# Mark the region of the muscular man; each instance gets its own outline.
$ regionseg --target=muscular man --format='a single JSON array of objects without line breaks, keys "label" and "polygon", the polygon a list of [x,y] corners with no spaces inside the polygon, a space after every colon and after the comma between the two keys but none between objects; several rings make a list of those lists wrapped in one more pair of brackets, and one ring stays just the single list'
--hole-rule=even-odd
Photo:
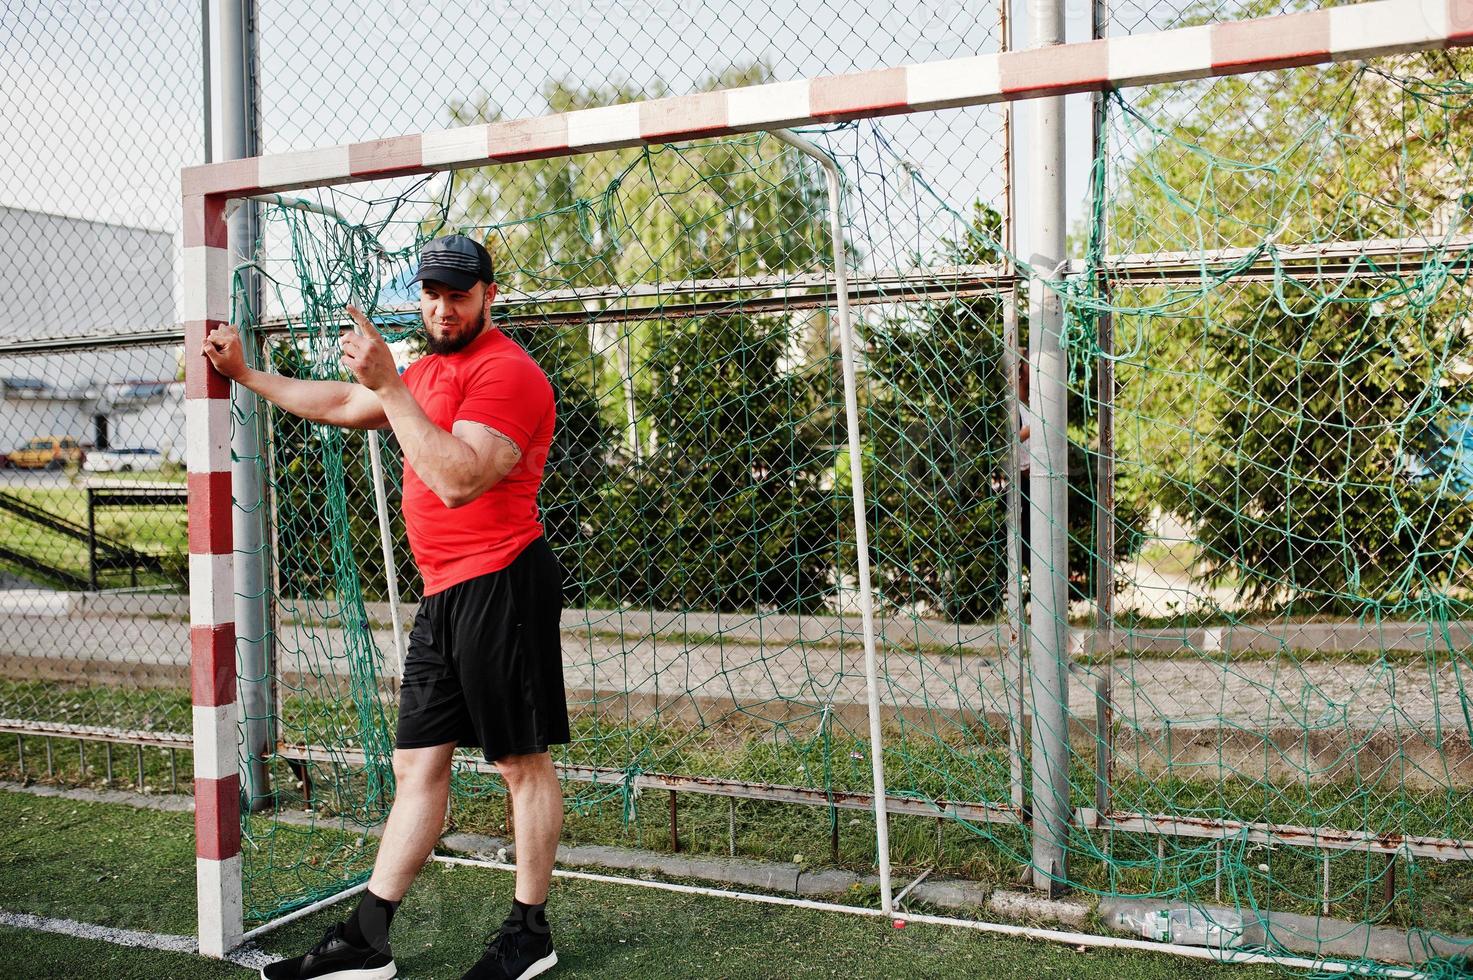
[{"label": "muscular man", "polygon": [[342,362],[358,383],[299,380],[247,368],[238,331],[229,325],[210,332],[202,348],[219,372],[289,412],[320,423],[362,429],[392,427],[404,456],[403,508],[411,548],[424,580],[425,595],[413,625],[404,671],[393,765],[397,789],[367,890],[350,920],[335,926],[305,955],[268,965],[260,974],[268,980],[386,980],[397,975],[388,940],[390,920],[441,834],[450,785],[452,752],[457,745],[479,747],[504,777],[517,815],[516,884],[514,906],[467,980],[522,980],[544,973],[557,963],[544,908],[563,819],[563,797],[548,747],[570,740],[560,652],[561,570],[542,534],[536,498],[555,425],[554,395],[545,374],[525,351],[489,322],[489,309],[496,290],[490,256],[481,244],[458,234],[427,242],[420,255],[421,309],[429,352],[400,376],[385,341],[359,310],[347,309],[362,331],[341,336]]}]

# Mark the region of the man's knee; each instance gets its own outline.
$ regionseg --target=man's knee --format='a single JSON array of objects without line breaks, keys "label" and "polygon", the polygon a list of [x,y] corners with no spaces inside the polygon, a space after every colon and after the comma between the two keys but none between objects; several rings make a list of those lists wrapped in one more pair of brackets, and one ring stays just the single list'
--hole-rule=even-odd
[{"label": "man's knee", "polygon": [[448,786],[451,772],[450,753],[437,746],[423,749],[396,749],[393,758],[393,769],[398,793],[421,791],[436,791]]},{"label": "man's knee", "polygon": [[552,762],[550,752],[531,754],[505,756],[496,760],[496,767],[509,788],[513,790],[525,785],[557,780],[556,770]]}]

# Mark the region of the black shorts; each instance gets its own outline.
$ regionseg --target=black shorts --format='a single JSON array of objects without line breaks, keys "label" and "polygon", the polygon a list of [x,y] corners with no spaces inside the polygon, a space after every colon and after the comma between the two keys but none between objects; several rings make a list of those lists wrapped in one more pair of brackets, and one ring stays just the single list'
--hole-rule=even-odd
[{"label": "black shorts", "polygon": [[473,578],[423,599],[410,634],[401,692],[396,747],[408,749],[451,743],[481,748],[488,762],[511,755],[539,753],[569,741],[569,724],[563,680],[560,631],[562,571],[545,538],[530,543],[507,568]]}]

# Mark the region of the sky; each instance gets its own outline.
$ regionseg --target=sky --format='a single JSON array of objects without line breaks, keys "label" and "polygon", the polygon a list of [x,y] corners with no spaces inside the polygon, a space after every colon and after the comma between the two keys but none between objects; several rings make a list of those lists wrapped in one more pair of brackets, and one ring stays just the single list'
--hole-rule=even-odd
[{"label": "sky", "polygon": [[[628,85],[645,94],[690,91],[713,71],[739,61],[765,60],[778,80],[996,51],[997,6],[957,0],[893,0],[837,4],[822,0],[709,0],[696,4],[659,0],[258,0],[262,131],[267,153],[447,127],[451,101],[487,97],[509,117],[545,113],[541,90],[549,80]],[[176,232],[179,224],[178,171],[204,159],[204,106],[198,0],[11,0],[0,8],[0,204]],[[1001,204],[999,109],[990,107],[884,120],[879,125],[955,208],[964,209],[976,198]],[[1089,96],[1068,97],[1066,191],[1072,221],[1082,213],[1089,148]],[[1028,255],[1027,224],[1034,169],[1028,161],[1029,105],[1023,103],[1015,136],[1019,251]],[[1065,0],[1066,40],[1086,39],[1089,7],[1081,0]],[[1028,46],[1028,1],[1014,2],[1015,47]],[[1124,25],[1141,24],[1147,8],[1117,6],[1115,17]],[[1164,4],[1154,19],[1172,16]]]}]

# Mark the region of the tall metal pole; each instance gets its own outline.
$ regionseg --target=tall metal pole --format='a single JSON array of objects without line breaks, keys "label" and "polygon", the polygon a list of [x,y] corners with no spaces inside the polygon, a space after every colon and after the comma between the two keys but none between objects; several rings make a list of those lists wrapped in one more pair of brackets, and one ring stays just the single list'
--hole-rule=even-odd
[{"label": "tall metal pole", "polygon": [[201,50],[202,94],[202,128],[203,162],[208,163],[214,162],[213,104],[215,97],[212,60],[211,0],[200,0],[201,28],[200,42]]},{"label": "tall metal pole", "polygon": [[[1096,680],[1095,767],[1095,809],[1102,815],[1112,808],[1114,642],[1113,638],[1115,519],[1114,401],[1113,319],[1107,310],[1097,318],[1097,342],[1101,355],[1096,364],[1097,391],[1098,459],[1096,471],[1096,636],[1095,663],[1102,665]],[[1093,182],[1091,188],[1091,205],[1105,195],[1107,184],[1105,149],[1102,140],[1105,123],[1106,96],[1103,92],[1093,95],[1092,132]],[[1093,0],[1091,39],[1104,38],[1108,24],[1107,0]],[[1096,248],[1103,252],[1106,230],[1103,208],[1096,208],[1093,235]],[[1088,275],[1096,275],[1100,297],[1107,295],[1109,286],[1102,270],[1087,270]]]},{"label": "tall metal pole", "polygon": [[[1019,398],[1019,328],[1016,274],[1014,156],[1014,102],[1003,103],[1004,146],[1003,151],[1004,197],[1003,230],[1004,260],[1010,281],[1003,298],[1003,361],[1009,441],[1007,464],[1005,529],[1006,563],[1005,625],[1007,650],[1002,667],[1004,672],[1003,685],[1008,730],[1010,803],[1021,813],[1027,806],[1026,698],[1022,592],[1022,513]],[[1010,51],[1012,44],[1009,0],[999,0],[1000,51]]]},{"label": "tall metal pole", "polygon": [[865,663],[872,779],[881,905],[886,916],[894,912],[888,827],[888,800],[885,781],[878,673],[878,657],[869,558],[861,440],[857,399],[857,364],[844,244],[841,204],[842,181],[835,161],[811,142],[788,131],[776,130],[771,135],[817,161],[823,167],[828,183],[828,204],[841,350],[857,556],[858,599],[861,608]]},{"label": "tall metal pole", "polygon": [[[1044,279],[1057,280],[1063,273],[1066,246],[1064,97],[1052,96],[1033,100],[1032,161],[1034,185],[1030,263],[1037,272],[1030,282],[1030,405],[1036,430],[1030,433],[1031,589],[1030,683],[1033,706],[1032,747],[1032,873],[1034,886],[1054,895],[1067,881],[1068,832],[1072,814],[1069,802],[1067,504],[1066,366],[1062,344],[1062,307],[1059,295]],[[1033,47],[1055,46],[1063,41],[1064,18],[1061,0],[1033,0],[1029,6]]]},{"label": "tall metal pole", "polygon": [[[232,395],[232,460],[235,614],[237,638],[238,696],[242,716],[241,783],[246,808],[257,809],[266,806],[270,789],[264,760],[271,748],[270,670],[266,518],[261,473],[262,445],[261,404],[256,395],[241,386],[235,386]],[[235,159],[259,154],[256,124],[255,10],[253,0],[215,0],[210,60],[212,67],[214,160]],[[257,233],[257,207],[249,203],[236,209],[229,219],[229,248],[240,279],[236,291],[237,320],[244,304],[259,315],[261,296],[259,277],[252,267],[240,268],[251,260]],[[246,351],[260,350],[259,337],[243,337]]]}]

